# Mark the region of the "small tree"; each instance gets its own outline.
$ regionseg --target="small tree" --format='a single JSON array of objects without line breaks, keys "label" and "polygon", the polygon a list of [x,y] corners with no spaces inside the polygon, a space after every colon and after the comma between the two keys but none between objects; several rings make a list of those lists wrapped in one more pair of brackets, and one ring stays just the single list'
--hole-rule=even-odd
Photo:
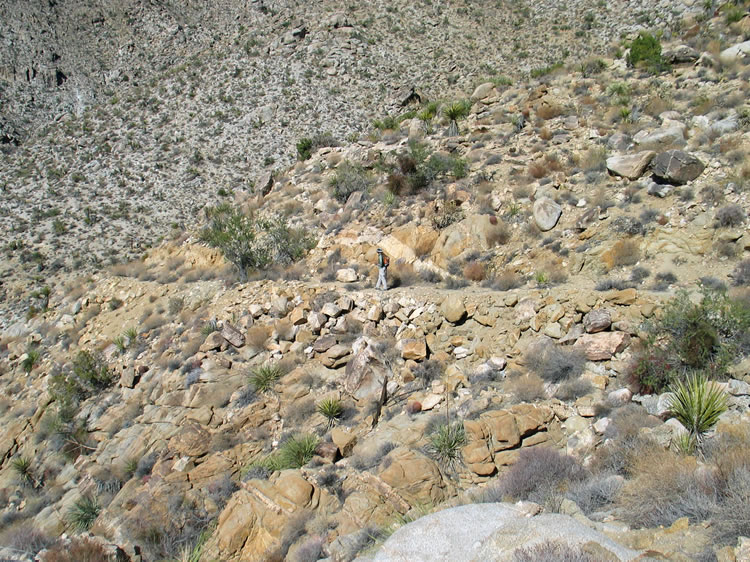
[{"label": "small tree", "polygon": [[647,32],[641,31],[636,39],[634,39],[630,47],[630,51],[626,59],[629,66],[634,67],[641,63],[646,67],[648,71],[655,74],[663,70],[667,69],[668,65],[661,55],[661,46],[658,38]]}]

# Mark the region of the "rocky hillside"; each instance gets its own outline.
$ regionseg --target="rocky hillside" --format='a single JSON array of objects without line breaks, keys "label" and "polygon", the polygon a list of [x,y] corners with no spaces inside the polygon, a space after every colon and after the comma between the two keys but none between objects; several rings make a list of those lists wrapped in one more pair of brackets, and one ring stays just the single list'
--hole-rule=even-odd
[{"label": "rocky hillside", "polygon": [[[41,276],[48,280],[131,260],[180,229],[194,229],[197,210],[227,193],[253,192],[265,173],[279,172],[296,158],[295,144],[305,136],[323,144],[342,144],[369,136],[374,121],[401,114],[413,88],[429,99],[459,95],[490,79],[500,83],[561,62],[574,68],[594,56],[614,52],[621,38],[645,26],[657,26],[669,35],[687,13],[683,3],[659,2],[558,3],[386,2],[350,3],[343,12],[338,2],[186,2],[100,1],[30,2],[4,2],[0,9],[0,137],[2,144],[0,221],[6,233],[3,301],[17,301],[24,292],[38,290],[32,279]],[[2,326],[20,313],[3,309]]]},{"label": "rocky hillside", "polygon": [[[92,20],[88,4],[76,22],[54,2],[10,21],[8,56],[19,62],[47,39],[44,28],[74,30],[56,40],[63,84],[4,81],[4,95],[37,92],[34,104],[9,105],[2,171],[4,244],[2,337],[0,346],[0,558],[14,560],[367,560],[455,559],[473,548],[481,559],[746,560],[750,461],[750,237],[748,233],[750,126],[747,5],[658,6],[658,13],[572,2],[563,13],[544,3],[483,6],[385,3],[338,12],[328,7],[228,2],[176,11],[169,2],[120,4]],[[389,291],[375,291],[377,247],[390,256]],[[86,37],[102,46],[95,62],[82,46]],[[74,109],[42,127],[45,112]],[[66,95],[82,91],[78,115]],[[395,86],[408,86],[402,100],[389,96]]]}]

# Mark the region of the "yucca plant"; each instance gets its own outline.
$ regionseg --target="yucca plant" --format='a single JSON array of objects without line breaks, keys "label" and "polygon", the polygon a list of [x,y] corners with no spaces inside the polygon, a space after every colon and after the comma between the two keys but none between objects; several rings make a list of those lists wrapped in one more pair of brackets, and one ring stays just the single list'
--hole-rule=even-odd
[{"label": "yucca plant", "polygon": [[318,437],[314,435],[298,435],[289,439],[283,444],[279,450],[265,457],[250,464],[244,472],[243,478],[251,474],[255,474],[259,471],[268,473],[283,470],[295,468],[299,468],[307,464],[312,458],[319,441]]},{"label": "yucca plant", "polygon": [[251,384],[256,392],[266,392],[272,389],[276,381],[281,377],[282,373],[280,367],[276,364],[264,364],[251,372],[249,379]]},{"label": "yucca plant", "polygon": [[451,104],[444,109],[444,115],[449,121],[449,126],[447,134],[449,136],[457,136],[459,133],[458,124],[458,120],[468,115],[470,108],[470,103],[463,101],[465,102],[455,102]]},{"label": "yucca plant", "polygon": [[216,331],[218,331],[218,324],[216,320],[212,319],[205,324],[201,329],[201,335],[207,336]]},{"label": "yucca plant", "polygon": [[136,328],[134,327],[130,327],[124,332],[124,336],[129,340],[130,345],[131,345],[136,341],[138,337],[138,333]]},{"label": "yucca plant", "polygon": [[126,351],[127,347],[126,341],[124,337],[122,336],[117,336],[113,339],[113,343],[120,353],[124,353]]},{"label": "yucca plant", "polygon": [[300,435],[291,438],[283,444],[279,452],[281,464],[285,468],[299,468],[307,464],[312,458],[319,441],[318,437],[314,435]]},{"label": "yucca plant", "polygon": [[466,434],[462,423],[458,422],[453,424],[443,424],[430,436],[430,443],[427,449],[429,454],[436,460],[443,465],[449,468],[453,467],[460,459],[460,449],[466,442]]},{"label": "yucca plant", "polygon": [[36,348],[30,348],[26,350],[26,356],[22,362],[22,368],[27,374],[31,372],[39,360],[41,356],[41,352]]},{"label": "yucca plant", "polygon": [[89,496],[82,496],[70,508],[68,514],[68,518],[71,524],[79,531],[86,531],[91,527],[101,511],[101,507],[96,499]]},{"label": "yucca plant", "polygon": [[34,482],[32,471],[32,461],[27,457],[20,456],[11,461],[11,467],[16,474],[22,486],[33,486]]},{"label": "yucca plant", "polygon": [[328,428],[332,427],[341,416],[343,413],[343,406],[341,400],[334,398],[325,398],[318,403],[316,407],[317,411],[327,419],[328,424]]},{"label": "yucca plant", "polygon": [[700,453],[705,434],[713,428],[721,415],[727,410],[728,397],[725,391],[715,383],[708,381],[705,375],[700,373],[688,377],[686,381],[678,381],[671,387],[672,394],[668,402],[668,410],[670,414],[683,424],[688,431],[690,437],[695,440],[696,447]]}]

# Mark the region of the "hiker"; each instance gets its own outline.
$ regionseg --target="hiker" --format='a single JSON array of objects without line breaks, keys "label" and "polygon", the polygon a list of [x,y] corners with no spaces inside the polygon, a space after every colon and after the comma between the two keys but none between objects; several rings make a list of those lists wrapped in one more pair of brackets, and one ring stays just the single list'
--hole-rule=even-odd
[{"label": "hiker", "polygon": [[377,250],[378,258],[378,279],[375,288],[378,289],[387,290],[387,270],[390,261],[387,255],[384,254],[382,249],[378,248]]}]

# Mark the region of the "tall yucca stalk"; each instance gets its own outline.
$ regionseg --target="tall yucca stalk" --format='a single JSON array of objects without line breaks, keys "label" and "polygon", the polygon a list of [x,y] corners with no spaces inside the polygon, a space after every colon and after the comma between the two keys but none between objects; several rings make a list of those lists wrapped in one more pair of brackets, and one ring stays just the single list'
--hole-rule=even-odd
[{"label": "tall yucca stalk", "polygon": [[715,383],[708,381],[704,374],[699,373],[689,377],[686,381],[678,381],[673,385],[672,390],[673,395],[669,398],[668,406],[670,414],[684,425],[695,442],[700,452],[705,435],[717,423],[720,416],[728,409],[728,397],[725,391]]}]

